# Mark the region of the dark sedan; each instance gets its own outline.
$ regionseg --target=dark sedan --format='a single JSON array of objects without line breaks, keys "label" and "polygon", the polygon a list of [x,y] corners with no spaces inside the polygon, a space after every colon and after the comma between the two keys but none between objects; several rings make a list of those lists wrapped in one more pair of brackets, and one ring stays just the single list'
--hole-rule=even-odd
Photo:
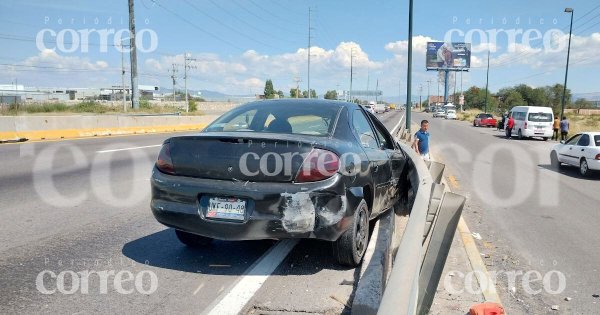
[{"label": "dark sedan", "polygon": [[152,174],[152,212],[160,223],[175,228],[178,239],[189,246],[207,246],[212,239],[233,240],[311,238],[332,241],[334,254],[339,263],[354,266],[360,263],[368,243],[369,221],[396,205],[407,190],[407,157],[384,126],[375,116],[356,104],[337,101],[307,100],[275,100],[252,102],[236,108],[217,119],[197,135],[175,137],[165,140]]}]

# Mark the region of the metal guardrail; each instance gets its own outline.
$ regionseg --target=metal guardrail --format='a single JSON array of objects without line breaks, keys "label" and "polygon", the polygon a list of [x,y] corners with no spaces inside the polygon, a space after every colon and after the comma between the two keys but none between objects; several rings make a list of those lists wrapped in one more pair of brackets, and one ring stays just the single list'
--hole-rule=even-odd
[{"label": "metal guardrail", "polygon": [[[411,185],[411,197],[408,201],[409,219],[394,259],[394,264],[379,307],[378,314],[426,314],[430,309],[458,223],[465,201],[465,197],[444,191],[444,186],[441,182],[445,165],[440,163],[432,162],[425,163],[420,156],[406,144],[401,144],[402,149],[406,152],[410,160],[409,178]],[[399,133],[405,138],[405,128],[400,128]]]}]

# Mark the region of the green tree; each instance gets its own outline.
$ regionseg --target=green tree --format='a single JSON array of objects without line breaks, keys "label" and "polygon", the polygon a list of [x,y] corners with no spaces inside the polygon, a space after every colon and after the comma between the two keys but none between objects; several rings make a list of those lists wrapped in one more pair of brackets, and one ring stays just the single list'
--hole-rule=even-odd
[{"label": "green tree", "polygon": [[[479,109],[484,110],[486,101],[486,90],[473,86],[467,90],[464,94],[465,98],[465,108],[475,108]],[[498,101],[491,92],[488,91],[487,96],[487,106],[488,112],[494,111],[498,106]]]},{"label": "green tree", "polygon": [[268,99],[273,99],[276,93],[273,87],[273,84],[271,79],[268,79],[265,84],[264,93],[265,98]]},{"label": "green tree", "polygon": [[580,98],[576,100],[574,104],[574,107],[578,109],[584,109],[591,108],[593,105],[593,103],[585,99],[581,98]]},{"label": "green tree", "polygon": [[336,100],[338,96],[337,91],[333,90],[330,90],[326,92],[324,96],[325,99]]},{"label": "green tree", "polygon": [[291,88],[290,91],[290,97],[293,98],[300,98],[304,96],[300,95],[299,90],[295,88]]},{"label": "green tree", "polygon": [[280,99],[284,98],[285,96],[283,91],[279,90],[278,92],[277,90],[277,93]]},{"label": "green tree", "polygon": [[[311,98],[317,98],[317,95],[315,90],[313,89],[312,88],[310,92]],[[308,91],[306,90],[305,89],[302,93],[302,97],[304,98],[308,98]]]}]

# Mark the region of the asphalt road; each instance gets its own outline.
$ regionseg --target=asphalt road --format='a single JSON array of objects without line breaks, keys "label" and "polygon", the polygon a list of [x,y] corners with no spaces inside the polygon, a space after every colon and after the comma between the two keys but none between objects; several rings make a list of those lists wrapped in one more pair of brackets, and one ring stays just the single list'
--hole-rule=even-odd
[{"label": "asphalt road", "polygon": [[[221,301],[248,301],[242,313],[261,314],[292,312],[331,314],[346,312],[358,277],[358,270],[338,267],[331,256],[329,243],[309,240],[301,241],[287,253],[279,241],[216,242],[207,249],[192,250],[179,243],[172,229],[168,229],[156,222],[149,209],[150,196],[149,183],[150,172],[163,140],[175,134],[159,134],[0,145],[0,314],[74,313],[119,313],[136,314],[159,313],[207,313]],[[404,112],[396,111],[378,115],[391,130]],[[233,297],[227,293],[240,289],[243,294]],[[274,257],[279,253],[283,262],[278,266]],[[252,292],[251,287],[264,282],[261,288]],[[269,273],[269,263],[276,269]]]},{"label": "asphalt road", "polygon": [[[533,313],[600,314],[600,299],[594,296],[600,293],[600,235],[598,227],[600,220],[600,174],[589,178],[580,177],[575,167],[559,172],[550,166],[550,151],[555,142],[536,140],[507,140],[502,137],[503,133],[491,128],[474,128],[470,123],[432,118],[431,114],[413,113],[413,123],[419,123],[422,118],[430,120],[431,145],[434,158],[448,164],[445,173],[452,190],[469,197],[463,214],[471,231],[481,235],[478,245],[489,271],[498,273],[497,284],[500,295],[509,313]],[[523,275],[529,271],[529,280],[546,276],[549,282],[545,287],[543,278],[530,283],[531,291],[523,284]],[[559,272],[564,275],[564,290],[560,290]],[[515,272],[513,285],[505,271]],[[559,311],[551,311],[551,305],[559,305]]]}]

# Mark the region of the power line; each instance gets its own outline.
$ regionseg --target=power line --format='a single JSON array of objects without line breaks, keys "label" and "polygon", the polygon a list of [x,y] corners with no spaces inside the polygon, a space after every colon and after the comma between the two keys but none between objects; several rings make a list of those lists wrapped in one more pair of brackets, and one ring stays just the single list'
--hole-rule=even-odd
[{"label": "power line", "polygon": [[[249,14],[264,22],[269,21],[263,17],[260,16],[250,10],[236,1],[232,1],[232,3],[233,3]],[[272,25],[273,25],[280,29],[284,30],[289,33],[292,34],[302,36],[305,35],[299,32],[293,31],[284,27],[281,24],[277,24],[272,21],[270,21]]]},{"label": "power line", "polygon": [[187,3],[187,4],[203,15],[222,26],[237,34],[239,34],[246,38],[252,38],[253,41],[267,47],[271,48],[275,48],[275,47],[271,45],[259,40],[255,37],[250,36],[241,31],[237,30],[225,23],[204,12],[190,1],[186,0],[183,1]]},{"label": "power line", "polygon": [[251,24],[247,22],[243,19],[232,13],[224,8],[219,4],[213,0],[209,0],[210,3],[217,7],[223,12],[227,14],[238,21],[239,22],[253,29],[258,32],[266,35],[280,41],[285,41],[291,43],[296,43],[298,42],[287,40],[289,39],[282,38],[261,30]]},{"label": "power line", "polygon": [[153,0],[153,1],[156,5],[164,10],[180,19],[182,21],[197,29],[207,35],[232,47],[241,51],[245,50],[239,46],[212,33],[205,30],[194,23],[183,17],[177,13],[171,10],[160,4],[157,0]]}]

